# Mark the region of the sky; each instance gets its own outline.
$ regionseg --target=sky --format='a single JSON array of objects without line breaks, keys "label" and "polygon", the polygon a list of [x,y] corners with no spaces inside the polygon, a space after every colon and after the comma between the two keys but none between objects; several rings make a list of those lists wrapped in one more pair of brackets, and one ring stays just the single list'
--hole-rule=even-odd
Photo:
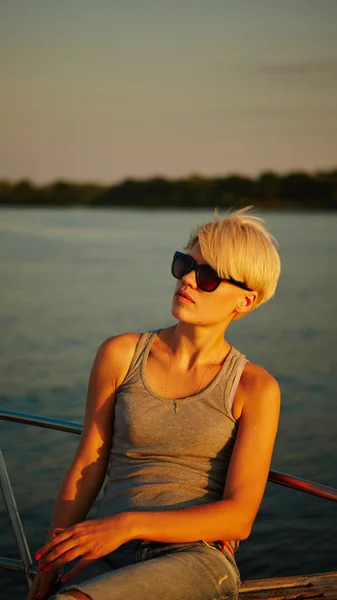
[{"label": "sky", "polygon": [[216,176],[234,173],[254,176],[263,171],[285,172],[298,169],[313,171],[337,167],[337,0],[56,0],[1,0],[0,5],[0,112],[0,179],[15,181],[26,177],[39,185],[60,179],[109,183],[116,182],[128,177],[143,178],[161,175],[171,178],[194,175]]}]

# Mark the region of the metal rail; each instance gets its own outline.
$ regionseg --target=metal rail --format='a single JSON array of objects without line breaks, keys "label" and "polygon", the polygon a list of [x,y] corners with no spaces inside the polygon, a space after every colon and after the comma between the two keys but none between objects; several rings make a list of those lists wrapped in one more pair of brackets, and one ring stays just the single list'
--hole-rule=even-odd
[{"label": "metal rail", "polygon": [[0,447],[0,481],[2,493],[16,542],[23,565],[23,569],[25,573],[28,585],[30,588],[31,582],[28,573],[32,564],[32,560],[28,544],[17,507],[13,491],[11,486],[2,452]]},{"label": "metal rail", "polygon": [[[36,568],[32,565],[32,561],[27,541],[16,505],[14,496],[3,457],[0,448],[0,482],[5,502],[19,551],[21,560],[16,560],[8,558],[0,557],[0,567],[12,570],[25,572],[29,587],[36,571]],[[0,420],[13,422],[41,427],[80,435],[84,427],[79,423],[26,413],[0,409]],[[270,470],[268,480],[274,483],[329,500],[337,502],[337,490],[323,485],[276,471]]]},{"label": "metal rail", "polygon": [[0,409],[0,420],[10,421],[19,423],[32,425],[71,433],[80,434],[82,433],[83,426],[79,423],[47,417],[33,414],[7,410],[3,409]]},{"label": "metal rail", "polygon": [[334,488],[326,486],[307,480],[291,476],[287,474],[270,470],[269,472],[268,481],[290,488],[322,498],[336,502],[337,502],[337,490]]},{"label": "metal rail", "polygon": [[[80,435],[82,432],[83,426],[79,423],[57,419],[26,413],[0,409],[0,420],[4,420],[26,424],[72,433]],[[277,471],[269,470],[268,480],[274,483],[329,500],[337,502],[337,490],[333,488]]]}]

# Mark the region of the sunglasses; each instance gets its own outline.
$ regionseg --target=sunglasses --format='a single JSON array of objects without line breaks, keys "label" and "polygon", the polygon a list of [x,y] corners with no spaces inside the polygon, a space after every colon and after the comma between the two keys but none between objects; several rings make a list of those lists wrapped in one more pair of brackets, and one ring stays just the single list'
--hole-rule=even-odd
[{"label": "sunglasses", "polygon": [[198,264],[190,255],[177,251],[175,251],[171,267],[171,274],[177,279],[181,280],[184,276],[192,271],[195,271],[197,286],[202,290],[208,292],[212,292],[216,290],[222,281],[225,281],[248,291],[253,291],[247,287],[245,283],[237,281],[232,278],[220,278],[214,269],[209,264]]}]

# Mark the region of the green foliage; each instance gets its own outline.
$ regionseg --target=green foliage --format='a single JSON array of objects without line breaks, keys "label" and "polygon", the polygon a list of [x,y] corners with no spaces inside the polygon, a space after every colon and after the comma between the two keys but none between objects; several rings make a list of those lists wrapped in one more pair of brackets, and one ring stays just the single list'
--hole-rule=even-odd
[{"label": "green foliage", "polygon": [[246,206],[250,204],[262,209],[329,210],[337,210],[337,170],[313,173],[293,172],[282,175],[272,172],[262,173],[255,179],[233,174],[225,177],[208,178],[197,175],[182,179],[172,180],[160,177],[138,180],[129,178],[110,186],[94,184],[81,184],[60,180],[46,186],[36,186],[26,179],[15,183],[0,180],[0,206],[65,207],[83,206],[92,207],[186,208],[221,207],[228,208]]}]

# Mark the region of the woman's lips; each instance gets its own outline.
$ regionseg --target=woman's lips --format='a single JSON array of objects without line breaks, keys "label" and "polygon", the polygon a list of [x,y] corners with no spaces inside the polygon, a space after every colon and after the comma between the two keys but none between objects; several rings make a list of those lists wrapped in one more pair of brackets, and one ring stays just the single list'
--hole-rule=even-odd
[{"label": "woman's lips", "polygon": [[187,293],[180,291],[176,293],[176,295],[177,299],[182,302],[194,303],[194,302],[190,296]]}]

